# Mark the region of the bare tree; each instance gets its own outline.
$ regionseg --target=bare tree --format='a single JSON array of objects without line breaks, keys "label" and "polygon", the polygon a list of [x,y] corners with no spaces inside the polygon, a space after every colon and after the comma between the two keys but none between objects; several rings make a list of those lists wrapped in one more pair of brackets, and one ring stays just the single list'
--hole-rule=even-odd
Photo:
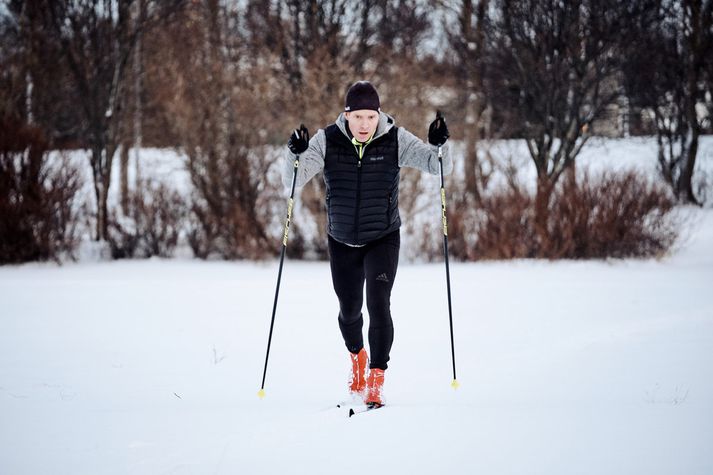
[{"label": "bare tree", "polygon": [[546,242],[548,213],[553,189],[563,172],[573,167],[575,159],[591,135],[592,124],[618,96],[617,76],[624,46],[632,41],[628,33],[630,25],[647,6],[646,0],[631,2],[624,0],[577,0],[564,2],[557,0],[501,0],[496,2],[498,9],[491,34],[496,66],[490,69],[489,91],[498,108],[505,108],[525,139],[537,173],[537,193],[535,202],[536,228],[542,242]]},{"label": "bare tree", "polygon": [[[279,1],[255,0],[247,3],[246,17],[254,71],[264,71],[260,64],[271,64],[272,95],[266,99],[273,116],[270,126],[279,132],[278,143],[283,144],[288,131],[304,122],[312,132],[334,120],[336,114],[340,109],[344,92],[357,71],[364,73],[364,57],[359,57],[358,48],[370,48],[370,39],[373,34],[372,17],[374,1],[360,2],[349,0],[316,1],[283,0]],[[301,203],[317,224],[318,236],[310,245],[317,256],[326,256],[326,216],[323,203],[324,184],[318,179],[314,179],[301,192]],[[300,230],[297,226],[293,232],[298,239]]]},{"label": "bare tree", "polygon": [[[31,122],[31,94],[26,94],[32,90],[28,83],[32,81],[28,70],[27,59],[31,55],[28,51],[28,43],[22,41],[23,34],[22,30],[24,25],[17,21],[17,9],[14,14],[0,14],[0,118],[6,118],[23,119],[27,123]],[[18,4],[8,6],[12,8],[19,8]]]},{"label": "bare tree", "polygon": [[465,110],[464,119],[465,164],[465,189],[467,197],[480,201],[482,184],[485,178],[483,169],[478,157],[478,145],[486,128],[488,99],[485,93],[484,83],[486,74],[485,70],[489,53],[486,49],[488,45],[486,38],[486,24],[489,19],[490,0],[461,0],[457,14],[458,29],[448,36],[456,58],[460,109]]},{"label": "bare tree", "polygon": [[66,85],[67,67],[63,62],[57,60],[61,55],[61,45],[48,41],[41,14],[35,6],[35,2],[26,2],[14,0],[7,3],[7,10],[0,11],[3,25],[2,38],[2,74],[4,79],[12,81],[3,84],[2,93],[2,116],[19,118],[28,124],[33,124],[40,128],[53,147],[62,147],[77,141],[79,120],[75,108],[69,106],[77,103],[74,91]]},{"label": "bare tree", "polygon": [[[625,72],[627,91],[637,108],[652,112],[658,143],[658,160],[661,174],[679,200],[685,203],[699,203],[693,189],[693,177],[698,149],[699,138],[712,112],[710,94],[713,82],[711,50],[713,46],[713,1],[677,0],[658,4],[652,21],[639,25],[640,47],[625,65]],[[700,113],[699,107],[707,104],[708,113]]]},{"label": "bare tree", "polygon": [[134,0],[114,0],[92,1],[70,0],[28,0],[20,12],[41,26],[43,44],[57,47],[61,59],[68,68],[68,80],[81,120],[79,135],[89,148],[95,196],[97,205],[96,240],[107,239],[108,222],[107,201],[110,183],[113,158],[120,141],[121,129],[126,117],[124,90],[126,84],[127,64],[139,31],[165,19],[166,15],[180,0],[165,2],[151,10],[152,14],[143,24],[132,20],[130,12]]},{"label": "bare tree", "polygon": [[174,119],[172,125],[179,140],[179,147],[187,158],[187,165],[194,191],[192,198],[192,224],[189,233],[189,242],[198,257],[218,256],[227,259],[263,257],[269,247],[267,227],[269,220],[263,212],[274,193],[268,181],[268,169],[274,160],[261,145],[266,141],[264,90],[271,80],[268,75],[256,80],[251,67],[248,51],[249,44],[243,34],[242,12],[238,6],[223,4],[217,0],[207,0],[193,3],[182,12],[181,22],[166,29],[164,38],[154,38],[163,52],[161,72],[172,87],[164,99],[166,108]]},{"label": "bare tree", "polygon": [[[432,31],[431,18],[435,13],[417,0],[384,0],[375,4],[374,23],[375,34],[368,58],[357,56],[360,61],[372,63],[372,79],[379,84],[385,108],[396,117],[399,124],[417,133],[426,129],[427,120],[435,111],[427,109],[434,92],[433,86],[452,86],[450,69],[442,67],[433,56],[434,51],[425,50],[424,43]],[[441,94],[445,88],[436,91]]]},{"label": "bare tree", "polygon": [[136,41],[130,58],[131,68],[127,75],[126,97],[127,109],[127,117],[121,138],[122,142],[120,158],[120,198],[121,210],[125,215],[129,214],[130,198],[129,170],[131,158],[130,149],[133,144],[134,170],[134,180],[133,187],[136,191],[140,185],[140,152],[143,140],[142,131],[144,106],[142,101],[143,81],[143,56],[142,39],[143,33],[141,26],[146,20],[146,14],[147,0],[137,0],[133,5],[131,12],[136,31]]},{"label": "bare tree", "polygon": [[350,0],[316,1],[283,0],[275,2],[267,0],[250,1],[246,11],[247,24],[250,34],[251,50],[261,60],[273,65],[272,72],[277,82],[274,101],[282,115],[289,119],[290,128],[297,121],[313,124],[321,124],[333,119],[335,109],[340,103],[346,87],[357,69],[359,47],[369,48],[369,38],[372,33],[370,19],[374,1],[358,2]]},{"label": "bare tree", "polygon": [[91,3],[63,1],[40,2],[36,6],[43,10],[48,34],[61,45],[61,51],[70,68],[73,84],[82,100],[79,105],[83,114],[85,135],[91,151],[90,158],[97,209],[96,240],[105,240],[108,234],[107,201],[111,175],[113,157],[118,145],[119,129],[123,117],[121,97],[125,68],[132,46],[129,18],[129,2],[97,2]]},{"label": "bare tree", "polygon": [[426,4],[417,0],[356,0],[311,1],[284,0],[278,1],[255,0],[248,2],[245,14],[254,66],[268,64],[276,91],[271,103],[279,113],[275,123],[288,129],[301,122],[321,125],[333,120],[336,112],[340,110],[346,89],[355,80],[366,79],[378,82],[383,96],[393,98],[394,107],[403,99],[408,99],[406,107],[413,107],[413,99],[421,100],[426,89],[418,79],[426,75],[415,67],[423,58],[421,47],[424,38],[430,31],[430,11]]}]

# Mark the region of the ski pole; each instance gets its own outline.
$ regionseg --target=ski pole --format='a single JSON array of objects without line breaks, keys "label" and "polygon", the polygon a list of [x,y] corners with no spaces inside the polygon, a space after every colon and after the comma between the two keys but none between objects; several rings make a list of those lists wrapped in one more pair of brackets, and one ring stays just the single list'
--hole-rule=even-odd
[{"label": "ski pole", "polygon": [[[439,144],[438,149],[438,154],[440,178],[440,188],[444,245],[443,245],[445,260],[446,275],[447,289],[448,305],[450,329],[450,335],[453,371],[453,380],[450,386],[456,389],[459,387],[456,376],[456,368],[454,344],[454,339],[451,294],[449,265],[448,246],[447,221],[446,208],[446,199],[444,183],[444,179],[442,157],[442,148]],[[439,111],[436,118],[443,118]]]},{"label": "ski pole", "polygon": [[271,322],[270,326],[261,387],[258,393],[258,397],[262,399],[265,395],[264,387],[265,383],[269,355],[275,319],[284,259],[287,245],[289,230],[294,202],[294,196],[297,174],[299,163],[299,155],[297,155],[294,162],[293,173],[290,196],[288,202],[287,216],[285,221],[280,260],[276,288],[272,312]]}]

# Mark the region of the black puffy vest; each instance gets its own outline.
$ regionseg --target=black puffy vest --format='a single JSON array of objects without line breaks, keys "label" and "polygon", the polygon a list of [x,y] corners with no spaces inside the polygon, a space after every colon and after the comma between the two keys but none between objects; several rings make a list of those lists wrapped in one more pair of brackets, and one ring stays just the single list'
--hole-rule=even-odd
[{"label": "black puffy vest", "polygon": [[328,216],[328,232],[335,240],[352,245],[362,245],[380,238],[398,229],[401,224],[398,207],[399,176],[397,128],[393,127],[385,134],[373,140],[363,148],[363,155],[361,161],[355,147],[347,136],[340,130],[335,123],[325,129],[326,141],[324,175],[326,186],[326,200]]}]

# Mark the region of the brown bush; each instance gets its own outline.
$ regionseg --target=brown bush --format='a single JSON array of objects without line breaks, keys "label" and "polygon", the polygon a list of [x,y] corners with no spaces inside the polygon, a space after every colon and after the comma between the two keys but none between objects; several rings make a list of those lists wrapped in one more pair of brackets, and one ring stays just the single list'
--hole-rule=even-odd
[{"label": "brown bush", "polygon": [[[678,223],[671,213],[675,202],[665,188],[634,172],[621,173],[605,173],[593,178],[586,172],[576,180],[567,177],[556,187],[550,202],[546,240],[542,240],[535,232],[534,217],[534,195],[519,184],[510,183],[509,187],[485,194],[477,206],[451,206],[449,219],[449,239],[455,243],[451,248],[452,258],[464,260],[530,258],[564,259],[641,258],[662,256],[671,248],[678,235]],[[469,232],[456,224],[463,222],[474,222],[473,228]],[[468,245],[466,237],[474,233],[474,244]]]},{"label": "brown bush", "polygon": [[536,257],[535,250],[534,219],[534,198],[521,188],[508,188],[505,192],[488,194],[484,195],[480,206],[477,210],[476,243],[470,250],[469,256],[470,260],[489,259],[507,259],[531,257]]},{"label": "brown bush", "polygon": [[172,257],[180,235],[186,226],[187,206],[178,192],[169,188],[165,185],[148,182],[144,184],[144,191],[134,192],[129,199],[129,205],[128,216],[112,215],[109,224],[109,242],[113,259],[151,256]]},{"label": "brown bush", "polygon": [[72,258],[78,243],[77,231],[78,217],[75,199],[81,184],[80,173],[63,158],[59,164],[52,164],[48,159],[48,142],[40,129],[16,121],[0,120],[0,264],[52,260],[59,261],[63,255]]},{"label": "brown bush", "polygon": [[549,223],[549,242],[544,251],[544,258],[603,258],[650,257],[661,256],[671,248],[678,234],[675,223],[670,214],[675,204],[668,191],[635,172],[619,173],[605,173],[591,182],[586,174],[577,184],[570,179],[564,181],[556,193]]},{"label": "brown bush", "polygon": [[196,257],[203,258],[217,257],[224,259],[263,259],[271,253],[275,243],[267,233],[269,216],[259,210],[270,209],[272,200],[279,196],[266,177],[271,158],[265,153],[252,153],[245,147],[233,146],[222,153],[219,146],[209,149],[207,153],[200,149],[188,151],[188,166],[195,190],[192,197],[188,241]]}]

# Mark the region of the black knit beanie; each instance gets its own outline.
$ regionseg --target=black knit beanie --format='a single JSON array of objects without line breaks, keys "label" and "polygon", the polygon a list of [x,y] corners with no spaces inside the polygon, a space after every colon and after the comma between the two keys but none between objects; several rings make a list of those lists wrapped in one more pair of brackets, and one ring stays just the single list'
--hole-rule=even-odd
[{"label": "black knit beanie", "polygon": [[378,112],[380,109],[380,103],[378,93],[372,84],[367,81],[360,81],[353,84],[349,89],[346,95],[345,107],[345,111],[368,110],[373,110]]}]

